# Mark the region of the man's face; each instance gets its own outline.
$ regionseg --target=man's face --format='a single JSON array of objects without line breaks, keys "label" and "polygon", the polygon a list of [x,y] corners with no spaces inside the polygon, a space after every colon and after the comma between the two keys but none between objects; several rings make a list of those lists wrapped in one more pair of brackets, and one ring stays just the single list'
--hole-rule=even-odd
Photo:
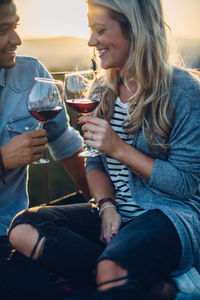
[{"label": "man's face", "polygon": [[6,3],[1,5],[0,6],[0,68],[10,68],[14,66],[15,64],[16,52],[17,46],[21,45],[21,40],[16,31],[17,24],[19,20],[19,18],[16,13],[16,7],[14,3]]}]

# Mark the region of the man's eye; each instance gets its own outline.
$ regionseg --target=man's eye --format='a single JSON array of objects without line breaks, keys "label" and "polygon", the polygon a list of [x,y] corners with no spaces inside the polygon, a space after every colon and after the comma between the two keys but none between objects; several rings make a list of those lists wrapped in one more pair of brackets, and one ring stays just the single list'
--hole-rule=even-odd
[{"label": "man's eye", "polygon": [[5,27],[1,29],[0,30],[0,34],[3,34],[1,35],[6,34],[8,33],[8,32],[12,30],[16,30],[20,24],[21,23],[17,23],[12,26],[6,27]]},{"label": "man's eye", "polygon": [[0,34],[5,34],[10,30],[7,28],[5,29],[0,29]]}]

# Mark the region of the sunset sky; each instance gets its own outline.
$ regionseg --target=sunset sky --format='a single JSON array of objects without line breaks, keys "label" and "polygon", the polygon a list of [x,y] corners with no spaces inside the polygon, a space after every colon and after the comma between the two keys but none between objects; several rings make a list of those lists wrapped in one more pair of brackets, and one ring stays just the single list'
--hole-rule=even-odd
[{"label": "sunset sky", "polygon": [[[18,8],[18,13],[21,18],[20,24],[21,24],[19,31],[22,37],[47,36],[61,36],[65,35],[72,36],[85,37],[87,38],[89,33],[87,23],[87,7],[83,0],[14,0]],[[200,39],[200,0],[163,0],[164,10],[166,21],[171,28],[173,36],[176,36],[188,38],[195,38]]]}]

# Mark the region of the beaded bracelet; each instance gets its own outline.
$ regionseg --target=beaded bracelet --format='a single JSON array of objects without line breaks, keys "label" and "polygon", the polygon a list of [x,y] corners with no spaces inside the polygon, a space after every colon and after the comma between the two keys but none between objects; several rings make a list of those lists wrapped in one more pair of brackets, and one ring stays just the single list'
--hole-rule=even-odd
[{"label": "beaded bracelet", "polygon": [[116,200],[113,199],[108,197],[109,198],[104,198],[100,199],[97,203],[98,208],[100,209],[101,205],[102,205],[107,202],[111,202],[113,206],[114,205],[116,208],[116,210],[118,206]]},{"label": "beaded bracelet", "polygon": [[101,215],[104,209],[111,207],[115,208],[117,210],[116,206],[112,204],[105,206],[99,210],[99,217],[101,217]]},{"label": "beaded bracelet", "polygon": [[5,184],[5,168],[2,157],[1,152],[0,150],[0,163],[1,175],[2,183]]}]

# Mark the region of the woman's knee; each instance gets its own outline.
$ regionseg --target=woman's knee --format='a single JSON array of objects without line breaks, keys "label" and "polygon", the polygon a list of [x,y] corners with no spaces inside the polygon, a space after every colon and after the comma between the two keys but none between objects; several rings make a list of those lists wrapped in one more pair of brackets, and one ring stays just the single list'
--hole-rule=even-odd
[{"label": "woman's knee", "polygon": [[98,290],[105,290],[114,287],[126,284],[127,280],[128,271],[113,261],[108,259],[103,259],[105,260],[100,261],[97,266],[97,276],[96,278]]}]

